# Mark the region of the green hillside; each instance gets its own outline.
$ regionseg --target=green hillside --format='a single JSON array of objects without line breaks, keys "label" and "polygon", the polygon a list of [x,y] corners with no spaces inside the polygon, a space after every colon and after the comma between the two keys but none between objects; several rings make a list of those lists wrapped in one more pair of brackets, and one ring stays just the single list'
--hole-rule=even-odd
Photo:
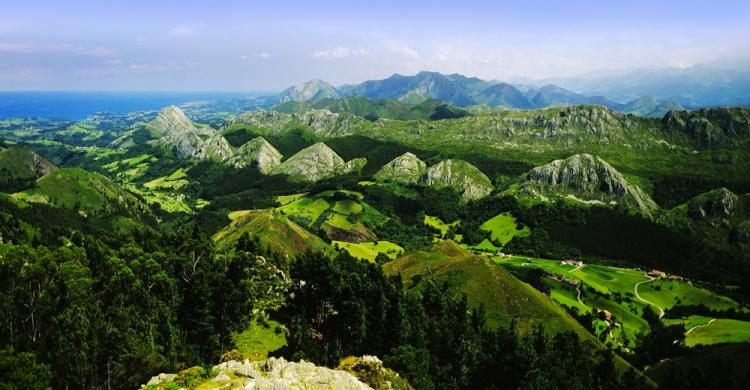
[{"label": "green hillside", "polygon": [[583,337],[594,340],[593,336],[550,299],[529,285],[520,281],[502,268],[494,264],[485,257],[473,255],[451,241],[444,241],[433,245],[429,248],[406,255],[388,263],[383,266],[384,272],[390,275],[400,275],[408,286],[415,277],[429,274],[441,280],[448,282],[456,292],[466,294],[470,304],[475,307],[483,305],[486,311],[488,322],[495,326],[507,326],[514,320],[518,321],[518,325],[523,329],[529,330],[534,322],[542,323],[549,331],[554,332],[573,330]]},{"label": "green hillside", "polygon": [[315,109],[324,109],[338,113],[347,113],[363,117],[372,121],[381,118],[403,120],[436,120],[462,117],[468,115],[467,111],[435,99],[428,99],[415,104],[405,102],[398,100],[380,100],[359,96],[353,96],[340,99],[323,98],[315,100],[291,101],[280,104],[274,109],[286,113],[303,113]]},{"label": "green hillside", "polygon": [[35,187],[13,195],[15,199],[28,203],[39,203],[61,208],[77,210],[83,215],[99,216],[120,214],[130,216],[142,215],[149,212],[148,206],[140,199],[99,173],[91,172],[78,168],[62,168],[47,175],[37,180]]},{"label": "green hillside", "polygon": [[223,249],[231,247],[243,236],[248,234],[259,239],[262,244],[267,246],[276,253],[282,253],[289,257],[293,257],[308,250],[321,252],[332,253],[332,248],[321,239],[289,219],[284,214],[272,209],[265,210],[254,210],[236,211],[229,214],[231,221],[229,225],[215,234],[213,238],[218,248]]},{"label": "green hillside", "polygon": [[53,164],[29,149],[18,147],[13,147],[6,149],[0,149],[0,192],[12,192],[27,188],[32,185],[34,181],[40,177],[57,169]]}]

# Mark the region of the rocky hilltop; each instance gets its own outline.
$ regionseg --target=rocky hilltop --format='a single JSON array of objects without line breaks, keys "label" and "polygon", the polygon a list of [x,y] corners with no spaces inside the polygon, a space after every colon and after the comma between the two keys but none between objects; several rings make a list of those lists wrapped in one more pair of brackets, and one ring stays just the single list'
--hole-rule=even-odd
[{"label": "rocky hilltop", "polygon": [[262,137],[257,137],[239,147],[232,158],[229,163],[238,168],[242,168],[247,166],[256,167],[260,172],[265,174],[269,173],[280,164],[283,156],[275,147]]},{"label": "rocky hilltop", "polygon": [[[227,361],[213,367],[208,374],[202,367],[194,367],[176,374],[160,374],[151,378],[147,384],[140,386],[144,390],[157,390],[183,387],[187,380],[192,379],[195,386],[204,389],[342,389],[363,390],[367,389],[386,390],[407,390],[413,388],[393,370],[385,368],[377,357],[370,356],[344,358],[337,370],[319,366],[309,362],[289,362],[282,358],[272,358],[262,361]],[[204,377],[196,380],[195,376]]]},{"label": "rocky hilltop", "polygon": [[640,213],[648,215],[658,207],[650,197],[638,187],[629,183],[624,176],[608,163],[599,157],[588,154],[577,154],[565,159],[555,160],[548,164],[534,168],[523,176],[520,193],[546,200],[553,198],[566,198],[586,203],[595,204],[620,205]]},{"label": "rocky hilltop", "polygon": [[58,169],[56,166],[30,149],[19,147],[11,147],[7,149],[0,149],[0,185],[14,181],[22,181],[35,180]]},{"label": "rocky hilltop", "polygon": [[441,162],[428,168],[423,179],[423,184],[439,188],[448,188],[461,193],[463,200],[473,200],[480,199],[490,194],[493,189],[490,179],[476,167],[466,161],[455,159],[450,159]]},{"label": "rocky hilltop", "polygon": [[178,106],[168,106],[160,111],[159,115],[146,126],[157,144],[173,152],[176,157],[182,159],[208,159],[216,161],[225,161],[231,157],[232,152],[229,144],[223,136],[210,127],[197,125],[190,120]]},{"label": "rocky hilltop", "polygon": [[418,182],[427,171],[426,164],[415,155],[413,153],[407,152],[391,161],[382,167],[373,177],[379,181],[390,181],[405,184],[414,184]]},{"label": "rocky hilltop", "polygon": [[352,172],[363,167],[366,162],[364,159],[356,159],[347,163],[337,154],[324,143],[320,142],[301,150],[273,169],[272,173],[279,174],[284,174],[295,180],[311,182],[316,182],[322,179]]},{"label": "rocky hilltop", "polygon": [[669,111],[662,119],[662,123],[666,130],[685,133],[701,147],[710,147],[719,145],[733,147],[740,147],[748,145],[748,138],[750,138],[750,108],[707,108],[693,111]]},{"label": "rocky hilltop", "polygon": [[280,103],[295,101],[313,100],[321,98],[339,98],[339,92],[330,84],[322,80],[315,79],[304,83],[290,87],[283,91],[279,96]]},{"label": "rocky hilltop", "polygon": [[259,131],[261,135],[276,135],[302,128],[317,136],[325,138],[350,135],[364,131],[370,127],[370,122],[361,117],[349,114],[332,112],[326,109],[313,109],[300,114],[288,114],[273,110],[266,110],[244,113],[230,120],[225,127],[225,131],[244,127],[248,127]]},{"label": "rocky hilltop", "polygon": [[698,195],[685,203],[665,212],[658,221],[667,226],[701,238],[706,245],[722,248],[738,254],[744,253],[749,254],[750,244],[750,194],[738,195],[725,188],[720,188]]}]

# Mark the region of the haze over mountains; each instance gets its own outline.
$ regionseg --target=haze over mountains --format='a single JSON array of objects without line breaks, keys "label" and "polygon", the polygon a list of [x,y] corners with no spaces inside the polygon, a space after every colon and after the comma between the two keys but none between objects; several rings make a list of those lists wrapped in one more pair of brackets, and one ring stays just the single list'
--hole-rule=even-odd
[{"label": "haze over mountains", "polygon": [[604,106],[620,112],[631,113],[648,117],[660,117],[670,110],[690,109],[709,106],[750,105],[750,73],[742,64],[731,66],[720,63],[709,63],[683,68],[650,69],[610,72],[603,71],[577,77],[548,79],[518,83],[484,80],[455,73],[446,75],[438,72],[422,71],[413,76],[396,74],[381,80],[369,80],[353,85],[334,86],[324,80],[315,79],[286,89],[276,98],[279,103],[320,100],[324,98],[335,99],[358,96],[379,100],[397,100],[407,103],[417,104],[429,99],[436,99],[460,107],[476,107],[529,109],[568,105],[595,104]]},{"label": "haze over mountains", "polygon": [[648,117],[660,117],[670,110],[684,108],[679,102],[674,100],[660,100],[650,96],[643,96],[624,103],[619,103],[601,95],[587,95],[573,92],[553,84],[536,87],[510,84],[502,82],[488,81],[456,74],[446,75],[436,72],[423,71],[413,76],[395,74],[383,80],[369,80],[357,85],[348,85],[335,87],[324,81],[315,79],[286,89],[277,98],[277,102],[288,104],[294,102],[317,101],[323,99],[336,99],[356,97],[364,97],[378,101],[395,100],[409,104],[419,104],[431,99],[439,100],[456,106],[478,110],[495,109],[530,109],[571,105],[594,104],[604,106],[621,112],[632,113]]}]

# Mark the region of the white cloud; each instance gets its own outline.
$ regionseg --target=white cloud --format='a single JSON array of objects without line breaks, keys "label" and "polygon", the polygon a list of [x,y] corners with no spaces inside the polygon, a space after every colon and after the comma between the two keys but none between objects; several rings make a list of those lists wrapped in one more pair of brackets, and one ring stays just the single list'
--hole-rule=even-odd
[{"label": "white cloud", "polygon": [[380,42],[380,46],[387,51],[395,55],[404,59],[419,59],[420,55],[417,51],[405,44],[397,41],[384,41]]},{"label": "white cloud", "polygon": [[194,35],[197,33],[198,25],[192,24],[183,24],[174,27],[167,31],[167,35],[174,37],[181,37]]},{"label": "white cloud", "polygon": [[145,62],[132,62],[109,66],[88,68],[78,69],[73,72],[77,75],[114,75],[138,73],[148,73],[172,71],[177,71],[186,69],[197,65],[196,63],[188,61],[176,61],[169,60],[165,61]]},{"label": "white cloud", "polygon": [[121,55],[120,51],[116,49],[98,46],[99,47],[83,47],[66,43],[36,43],[38,42],[28,43],[0,42],[0,52],[28,54],[41,53],[57,53],[106,58],[117,57]]},{"label": "white cloud", "polygon": [[324,50],[319,50],[313,51],[312,56],[313,58],[332,59],[340,59],[344,58],[361,56],[365,56],[369,54],[369,50],[362,48],[353,48],[355,49],[339,46]]},{"label": "white cloud", "polygon": [[261,52],[258,56],[260,59],[265,60],[269,59],[270,58],[270,54],[266,52]]},{"label": "white cloud", "polygon": [[243,60],[247,60],[248,56],[247,55],[243,55],[239,57],[239,59],[245,61]]}]

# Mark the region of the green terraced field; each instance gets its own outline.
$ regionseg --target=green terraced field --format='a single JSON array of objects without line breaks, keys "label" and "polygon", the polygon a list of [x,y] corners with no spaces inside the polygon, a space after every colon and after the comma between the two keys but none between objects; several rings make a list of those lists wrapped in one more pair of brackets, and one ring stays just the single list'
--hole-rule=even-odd
[{"label": "green terraced field", "polygon": [[287,204],[278,210],[287,215],[292,215],[306,219],[308,222],[307,227],[311,226],[331,205],[324,199],[315,199],[307,197],[304,197]]},{"label": "green terraced field", "polygon": [[640,295],[645,299],[656,304],[665,309],[673,307],[677,304],[684,305],[695,305],[702,304],[714,309],[723,310],[739,306],[736,302],[731,299],[716,294],[708,290],[697,287],[684,282],[664,280],[656,280],[652,282],[642,284],[639,288]]},{"label": "green terraced field", "polygon": [[662,320],[665,324],[669,325],[684,324],[686,331],[690,331],[691,328],[708,324],[713,318],[697,315],[691,315],[691,316],[680,318],[663,318]]},{"label": "green terraced field", "polygon": [[[372,239],[376,236],[364,225],[377,226],[389,219],[373,207],[362,201],[363,197],[361,193],[353,191],[341,190],[339,191],[325,191],[314,195],[296,194],[277,198],[277,203],[283,205],[277,209],[286,215],[293,216],[304,221],[306,227],[321,226],[327,229],[332,227],[346,231],[354,231]],[[336,192],[342,193],[351,198],[334,200]]]},{"label": "green terraced field", "polygon": [[443,221],[439,218],[434,216],[425,215],[424,219],[424,223],[428,226],[435,228],[441,232],[441,238],[445,236],[449,229],[460,224],[460,220],[455,221],[451,223],[447,223]]},{"label": "green terraced field", "polygon": [[519,229],[514,216],[508,212],[499,214],[480,225],[480,229],[491,232],[491,239],[499,243],[504,246],[506,244],[515,236],[526,236],[530,234],[530,229],[526,226],[524,226]]},{"label": "green terraced field", "polygon": [[403,253],[403,248],[396,244],[388,241],[381,240],[374,242],[352,243],[340,241],[333,241],[334,246],[345,250],[354,257],[374,262],[378,254],[382,253],[392,259],[394,259]]},{"label": "green terraced field", "polygon": [[750,342],[750,322],[730,319],[716,319],[716,320],[704,326],[697,328],[686,336],[686,345],[693,346],[701,344],[706,345],[724,343],[743,343]]},{"label": "green terraced field", "polygon": [[[504,258],[494,257],[495,261],[509,269],[524,272],[531,268],[537,268],[583,283],[582,298],[583,303],[578,301],[575,287],[568,284],[545,278],[545,282],[551,289],[550,296],[559,303],[576,309],[582,313],[597,309],[610,311],[614,317],[614,321],[622,325],[612,334],[616,342],[631,347],[639,333],[649,330],[648,324],[642,317],[643,309],[649,304],[635,297],[635,285],[642,282],[638,288],[639,295],[645,300],[657,306],[654,310],[670,308],[679,302],[684,305],[703,304],[713,309],[720,310],[731,308],[740,309],[739,305],[731,299],[681,281],[657,280],[650,282],[643,271],[616,267],[586,264],[582,267],[564,265],[559,261],[521,257]],[[739,337],[730,336],[726,329],[731,327],[722,319],[718,326],[713,326],[720,320],[716,320],[709,329],[697,328],[688,335],[689,345],[696,345],[699,338],[704,343],[734,342],[743,339],[741,335],[745,330],[741,326],[749,324],[741,321],[731,323],[734,329],[739,329]],[[710,318],[697,316],[692,316],[687,319],[663,319],[665,324],[685,323],[686,329],[707,324]],[[599,293],[591,293],[588,288],[592,288]],[[620,295],[616,300],[614,295]]]},{"label": "green terraced field", "polygon": [[304,197],[308,193],[298,193],[300,194],[295,194],[278,196],[276,199],[277,204],[280,206],[284,206],[290,203],[300,199]]}]

